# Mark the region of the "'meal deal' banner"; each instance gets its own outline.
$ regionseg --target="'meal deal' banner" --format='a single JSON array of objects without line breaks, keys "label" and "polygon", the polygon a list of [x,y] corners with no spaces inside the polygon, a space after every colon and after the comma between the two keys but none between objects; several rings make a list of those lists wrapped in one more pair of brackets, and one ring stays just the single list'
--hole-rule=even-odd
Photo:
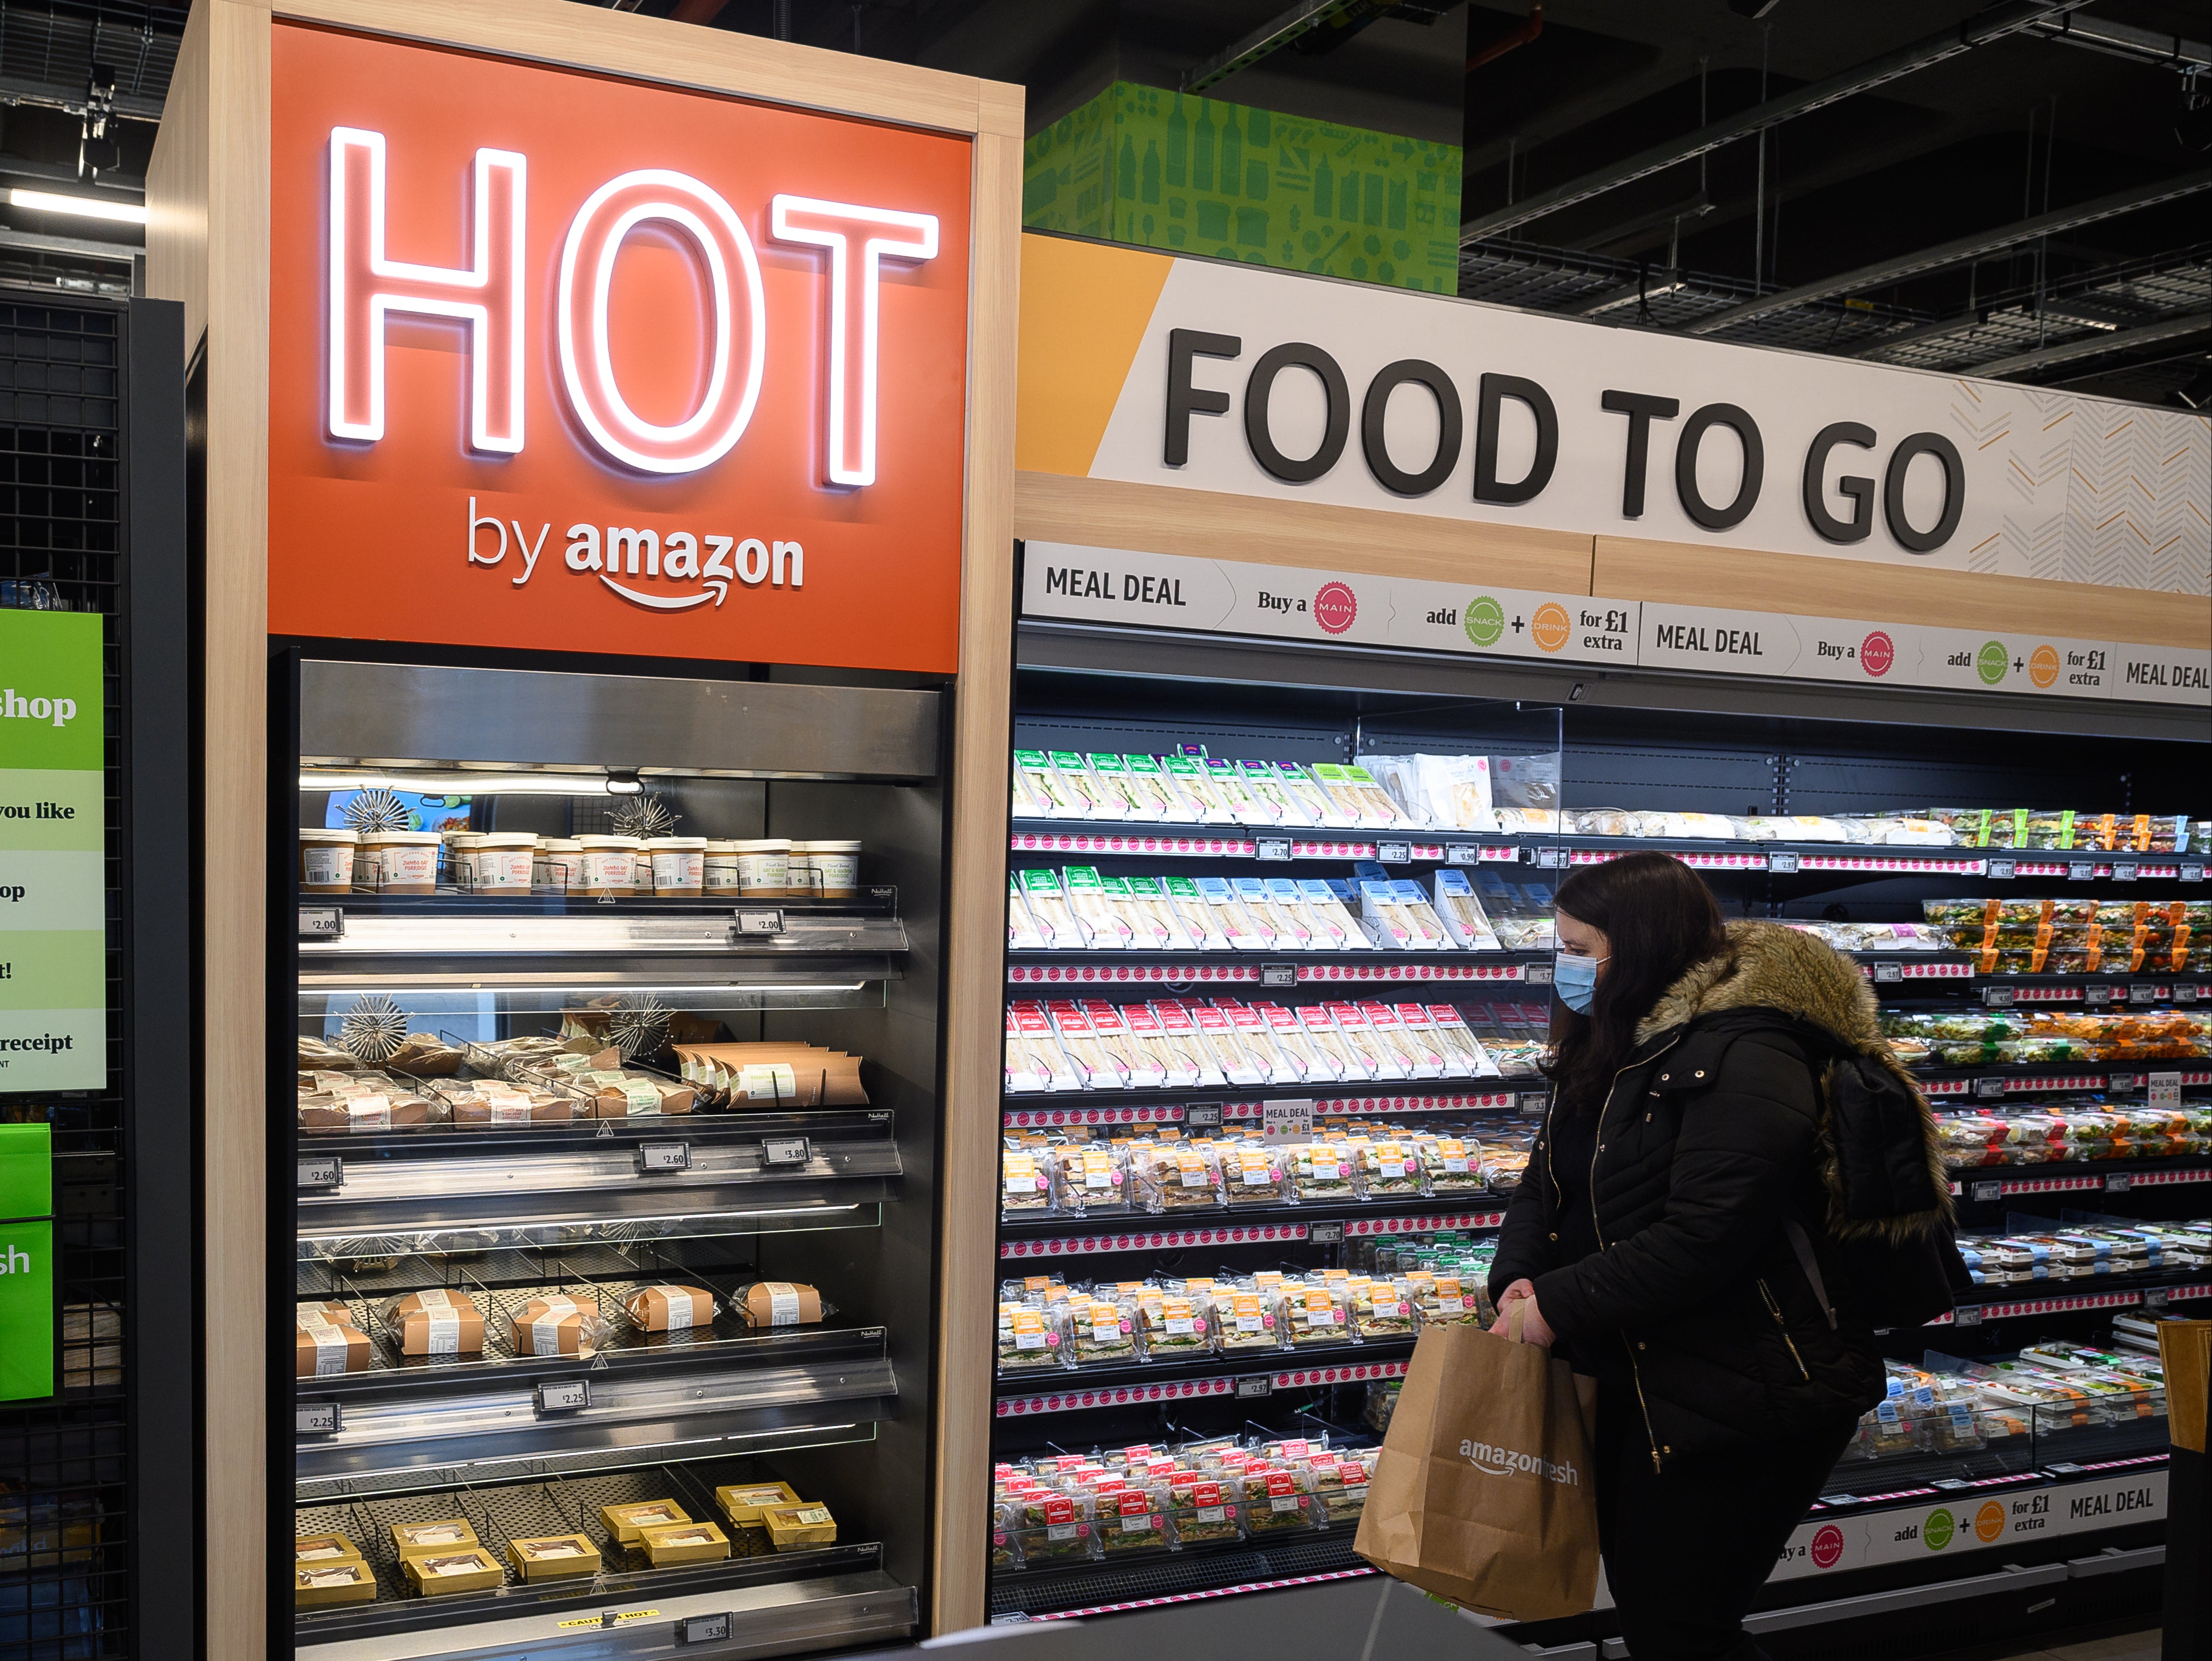
[{"label": "'meal deal' banner", "polygon": [[102,619],[92,614],[0,610],[0,1096],[24,1092],[101,1089],[106,1083],[106,1028]]},{"label": "'meal deal' banner", "polygon": [[1026,616],[1322,642],[1333,642],[1576,666],[1641,666],[1836,683],[2198,705],[2212,704],[2212,650],[1763,612],[1419,580],[1030,541],[1025,543],[1022,608]]}]

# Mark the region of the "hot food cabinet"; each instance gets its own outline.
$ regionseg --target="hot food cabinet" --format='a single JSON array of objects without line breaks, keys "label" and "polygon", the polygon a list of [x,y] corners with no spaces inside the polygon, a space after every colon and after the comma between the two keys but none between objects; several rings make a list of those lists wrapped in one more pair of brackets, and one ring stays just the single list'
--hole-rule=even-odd
[{"label": "hot food cabinet", "polygon": [[542,1651],[587,1635],[596,1654],[683,1639],[754,1655],[902,1639],[916,1621],[927,1530],[944,817],[945,691],[771,677],[763,679],[368,661],[284,651],[272,658],[269,1105],[271,1134],[269,1352],[272,1414],[272,1620],[301,1654],[395,1657]]}]

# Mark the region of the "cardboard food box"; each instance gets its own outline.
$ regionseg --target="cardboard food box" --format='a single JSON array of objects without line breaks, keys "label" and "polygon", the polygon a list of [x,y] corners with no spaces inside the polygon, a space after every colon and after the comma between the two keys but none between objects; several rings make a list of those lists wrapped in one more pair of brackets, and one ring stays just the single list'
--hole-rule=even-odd
[{"label": "cardboard food box", "polygon": [[389,1527],[395,1548],[402,1559],[427,1553],[447,1554],[480,1543],[471,1524],[465,1518],[456,1518],[416,1523],[392,1524]]},{"label": "cardboard food box", "polygon": [[577,1355],[597,1348],[602,1323],[596,1307],[562,1295],[532,1298],[513,1321],[513,1348],[519,1355]]},{"label": "cardboard food box", "polygon": [[602,1564],[601,1555],[587,1536],[579,1533],[510,1540],[507,1553],[526,1581],[599,1573]]},{"label": "cardboard food box", "polygon": [[354,1542],[344,1534],[329,1533],[295,1538],[295,1567],[303,1567],[319,1563],[362,1560],[362,1554]]},{"label": "cardboard food box", "polygon": [[352,1317],[342,1304],[322,1306],[302,1306],[295,1318],[295,1378],[333,1377],[368,1369],[373,1358],[369,1339],[351,1324]]},{"label": "cardboard food box", "polygon": [[626,1305],[630,1318],[647,1332],[678,1332],[712,1326],[714,1305],[714,1294],[702,1288],[675,1285],[659,1285],[645,1288],[632,1295]]},{"label": "cardboard food box", "polygon": [[746,1288],[743,1300],[732,1304],[748,1327],[763,1328],[820,1323],[824,1314],[821,1297],[815,1287],[800,1283],[760,1281]]},{"label": "cardboard food box", "polygon": [[641,1530],[645,1527],[690,1522],[688,1513],[672,1500],[643,1501],[604,1506],[601,1512],[603,1524],[619,1543],[635,1547],[641,1543]]},{"label": "cardboard food box", "polygon": [[762,1512],[762,1520],[776,1550],[834,1544],[837,1535],[833,1515],[825,1505],[802,1503],[766,1506]]},{"label": "cardboard food box", "polygon": [[296,1565],[294,1573],[295,1607],[304,1608],[374,1600],[379,1591],[374,1575],[363,1561],[355,1557]]},{"label": "cardboard food box", "polygon": [[581,1104],[570,1098],[543,1091],[528,1090],[491,1096],[476,1092],[457,1093],[449,1098],[452,1122],[459,1125],[490,1125],[516,1123],[567,1123],[574,1120]]},{"label": "cardboard food box", "polygon": [[654,1567],[726,1559],[731,1555],[731,1542],[718,1525],[709,1520],[647,1526],[640,1530],[640,1542]]},{"label": "cardboard food box", "polygon": [[732,1523],[740,1525],[761,1525],[761,1512],[767,1506],[777,1505],[794,1506],[802,1502],[794,1490],[781,1482],[726,1485],[716,1489],[716,1498]]},{"label": "cardboard food box", "polygon": [[461,1293],[434,1290],[409,1293],[391,1305],[383,1314],[386,1323],[400,1335],[402,1354],[410,1356],[474,1355],[483,1351],[485,1322],[470,1299]]},{"label": "cardboard food box", "polygon": [[505,1585],[506,1573],[496,1561],[481,1546],[472,1545],[465,1548],[423,1552],[404,1557],[402,1566],[411,1585],[423,1596],[438,1596],[489,1589]]}]

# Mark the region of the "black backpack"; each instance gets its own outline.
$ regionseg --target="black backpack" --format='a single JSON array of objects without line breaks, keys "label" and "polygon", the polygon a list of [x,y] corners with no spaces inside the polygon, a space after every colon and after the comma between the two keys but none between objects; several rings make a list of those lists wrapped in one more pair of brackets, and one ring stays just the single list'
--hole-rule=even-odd
[{"label": "black backpack", "polygon": [[[1830,1208],[1825,1225],[1830,1261],[1846,1276],[1855,1303],[1877,1329],[1917,1327],[1951,1311],[1972,1284],[1959,1250],[1948,1181],[1931,1160],[1926,1099],[1900,1072],[1842,1044],[1826,1030],[1799,1023],[1798,1034],[1826,1057],[1818,1144]],[[1836,1318],[1808,1232],[1794,1220],[1784,1226],[1832,1327]]]}]

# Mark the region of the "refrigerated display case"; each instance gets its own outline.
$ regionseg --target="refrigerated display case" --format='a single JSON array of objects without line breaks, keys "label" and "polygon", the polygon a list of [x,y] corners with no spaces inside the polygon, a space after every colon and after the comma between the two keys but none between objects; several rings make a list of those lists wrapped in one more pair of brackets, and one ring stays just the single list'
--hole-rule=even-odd
[{"label": "refrigerated display case", "polygon": [[316,648],[279,654],[272,681],[270,1039],[273,1217],[291,1283],[271,1277],[271,1373],[292,1379],[289,1443],[273,1460],[278,1613],[302,1655],[367,1644],[379,1656],[623,1650],[683,1635],[730,1652],[787,1654],[901,1639],[913,1628],[925,1574],[933,1347],[945,691],[716,667],[699,673],[377,661]]},{"label": "refrigerated display case", "polygon": [[[1548,1098],[1537,1063],[1551,1019],[1549,894],[1569,869],[1636,849],[1661,849],[1705,873],[1726,912],[1805,928],[1859,963],[1893,1037],[1940,1111],[1969,1250],[1989,1237],[1976,1295],[1936,1327],[1885,1335],[1892,1381],[1767,1590],[1775,1624],[1810,1596],[1801,1577],[1912,1605],[1961,1596],[1931,1586],[2006,1562],[2033,1579],[2094,1555],[2100,1595],[2118,1596],[2154,1563],[2167,1437],[2154,1322],[2211,1297],[2212,1019],[2201,729],[2050,703],[1929,727],[1905,699],[1778,695],[1748,680],[1559,673],[1394,653],[1032,619],[1019,627],[1015,705],[990,1609],[996,1619],[1050,1619],[1372,1573],[1352,1551],[1367,1469],[1421,1327],[1490,1317],[1484,1281],[1497,1229]],[[1529,1644],[1589,1643],[1612,1632],[1605,1613],[1516,1632]],[[1202,1336],[1170,1348],[1146,1310],[1177,1299]],[[1315,917],[1333,894],[1360,933],[1322,946]],[[1363,821],[1364,782],[1358,769],[1389,800]]]}]

